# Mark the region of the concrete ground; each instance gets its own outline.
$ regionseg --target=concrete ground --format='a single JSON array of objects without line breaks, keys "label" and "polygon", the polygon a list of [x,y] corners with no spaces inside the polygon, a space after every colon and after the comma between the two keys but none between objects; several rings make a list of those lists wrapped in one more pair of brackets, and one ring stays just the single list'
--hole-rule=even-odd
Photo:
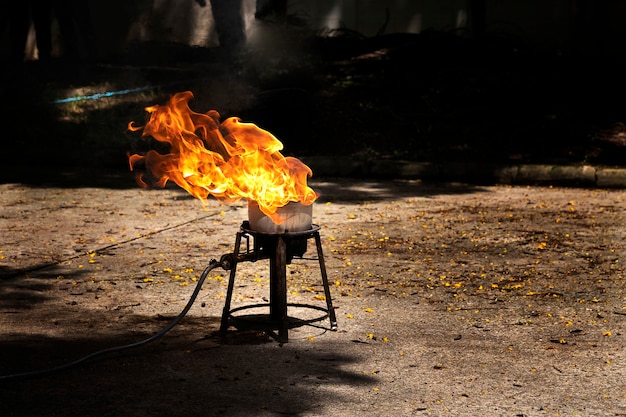
[{"label": "concrete ground", "polygon": [[[140,190],[128,175],[87,180],[67,171],[61,181],[6,181],[0,185],[0,335],[0,402],[4,416],[281,416],[441,416],[626,416],[626,270],[626,190],[618,188],[567,188],[559,186],[432,184],[416,180],[356,180],[316,177],[309,184],[321,194],[314,207],[314,222],[319,225],[339,330],[331,331],[327,320],[289,330],[289,343],[279,343],[262,331],[230,329],[225,337],[218,332],[229,273],[220,268],[212,270],[186,316],[168,332],[148,343],[99,355],[71,366],[64,366],[99,351],[141,342],[163,330],[183,310],[209,260],[233,251],[235,235],[248,213],[244,202],[226,205],[212,199],[206,207],[174,186],[161,190]],[[297,258],[287,268],[288,302],[325,306],[317,261]],[[239,263],[232,307],[267,302],[269,269],[265,261]],[[289,315],[306,319],[312,309],[290,308]],[[314,246],[310,244],[305,258],[314,256]],[[38,370],[64,369],[40,375]]]}]

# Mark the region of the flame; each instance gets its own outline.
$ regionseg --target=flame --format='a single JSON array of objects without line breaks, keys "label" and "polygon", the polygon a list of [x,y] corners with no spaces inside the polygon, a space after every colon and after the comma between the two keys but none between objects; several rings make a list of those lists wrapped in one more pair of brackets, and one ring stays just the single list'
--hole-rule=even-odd
[{"label": "flame", "polygon": [[[172,181],[206,204],[208,197],[212,196],[227,202],[233,202],[243,198],[257,202],[261,211],[277,223],[281,221],[275,214],[277,209],[293,201],[306,205],[312,204],[318,196],[307,184],[307,178],[313,175],[311,169],[297,158],[283,156],[280,152],[283,148],[282,143],[270,133],[251,123],[243,123],[239,118],[231,117],[220,123],[220,114],[213,109],[203,114],[192,111],[187,104],[194,93],[187,91],[174,94],[165,106],[153,105],[145,109],[151,116],[145,126],[137,126],[131,121],[128,126],[129,131],[143,130],[142,139],[150,137],[169,146],[169,153],[163,154],[151,149],[144,155],[134,154],[129,156],[130,170],[135,170],[137,164],[143,161],[147,170],[156,178],[155,186],[164,187],[168,181]],[[137,177],[140,186],[149,187],[141,173]]]}]

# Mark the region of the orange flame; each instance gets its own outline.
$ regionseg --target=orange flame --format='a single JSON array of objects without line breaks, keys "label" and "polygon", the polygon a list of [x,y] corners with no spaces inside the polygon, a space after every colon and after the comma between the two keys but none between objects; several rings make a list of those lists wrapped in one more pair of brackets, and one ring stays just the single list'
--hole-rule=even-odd
[{"label": "orange flame", "polygon": [[[233,202],[242,198],[257,202],[262,212],[278,223],[278,217],[274,215],[277,209],[292,201],[307,205],[312,204],[318,196],[307,184],[307,178],[312,175],[312,170],[297,158],[283,156],[280,152],[283,148],[282,143],[270,133],[251,123],[244,123],[234,116],[221,122],[218,111],[212,110],[204,114],[193,112],[187,104],[194,95],[188,91],[174,94],[165,106],[154,105],[145,109],[150,115],[148,123],[142,127],[130,122],[127,129],[134,131],[143,129],[142,138],[151,137],[170,146],[169,153],[163,154],[151,149],[144,155],[129,155],[130,170],[134,170],[137,163],[144,161],[146,168],[157,180],[155,185],[162,187],[170,180],[206,204],[210,195],[227,202]],[[148,186],[139,173],[137,182],[144,187]]]}]

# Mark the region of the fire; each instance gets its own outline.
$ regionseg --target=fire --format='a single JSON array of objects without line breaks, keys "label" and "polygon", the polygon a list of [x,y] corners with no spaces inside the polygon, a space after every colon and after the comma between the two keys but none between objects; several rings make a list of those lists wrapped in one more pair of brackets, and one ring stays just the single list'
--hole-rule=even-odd
[{"label": "fire", "polygon": [[[221,122],[219,113],[213,109],[203,114],[192,111],[187,104],[193,96],[192,92],[187,91],[174,94],[165,106],[154,105],[145,109],[150,115],[149,120],[145,126],[137,126],[131,121],[127,128],[132,131],[143,130],[142,139],[150,137],[169,146],[169,153],[163,154],[151,149],[144,155],[134,154],[129,156],[130,169],[135,170],[137,164],[143,161],[148,172],[156,178],[155,186],[164,187],[168,181],[172,181],[206,204],[208,197],[212,196],[226,202],[233,202],[243,198],[258,203],[260,210],[278,224],[281,220],[275,214],[277,209],[291,202],[298,202],[306,206],[312,204],[318,196],[307,184],[307,178],[312,176],[312,170],[297,158],[283,156],[280,152],[283,148],[282,143],[270,133],[251,123],[243,123],[239,118],[231,117]],[[137,174],[140,186],[149,187],[142,174]]]}]

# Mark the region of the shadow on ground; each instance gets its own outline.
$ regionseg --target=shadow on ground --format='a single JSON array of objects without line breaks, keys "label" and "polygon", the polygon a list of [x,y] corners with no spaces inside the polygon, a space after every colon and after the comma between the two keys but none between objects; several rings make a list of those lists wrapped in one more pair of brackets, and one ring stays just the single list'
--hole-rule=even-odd
[{"label": "shadow on ground", "polygon": [[[89,416],[123,415],[184,415],[208,415],[255,416],[284,414],[298,416],[314,410],[322,411],[328,402],[341,401],[336,394],[312,394],[311,386],[333,385],[353,388],[373,384],[371,377],[345,369],[360,359],[340,353],[340,347],[310,350],[300,345],[267,345],[268,337],[251,331],[224,337],[218,336],[215,330],[220,318],[210,317],[184,319],[180,326],[150,344],[100,356],[75,366],[45,375],[11,381],[0,381],[0,397],[7,416],[45,415],[54,416],[82,415]],[[85,324],[84,331],[60,339],[26,335],[12,338],[10,343],[0,343],[4,358],[12,359],[1,368],[3,373],[20,373],[64,365],[102,349],[126,345],[148,337],[146,327],[162,326],[163,321],[154,318],[135,316],[104,320],[106,328],[89,328],[88,323],[103,323],[101,314],[82,313],[81,319]],[[134,332],[115,330],[116,325],[125,329],[136,327]]]}]

